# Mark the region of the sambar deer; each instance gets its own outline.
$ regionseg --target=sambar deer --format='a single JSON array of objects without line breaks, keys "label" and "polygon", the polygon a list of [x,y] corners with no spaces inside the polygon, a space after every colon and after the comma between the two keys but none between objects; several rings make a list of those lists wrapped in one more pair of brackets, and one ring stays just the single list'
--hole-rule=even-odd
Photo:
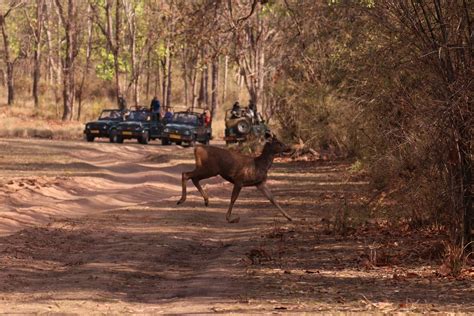
[{"label": "sambar deer", "polygon": [[196,146],[194,152],[196,165],[194,171],[182,173],[182,197],[176,204],[184,203],[186,199],[186,183],[190,178],[204,199],[205,205],[208,206],[209,200],[208,194],[202,188],[199,181],[219,175],[226,180],[234,184],[232,195],[226,218],[229,223],[239,223],[240,217],[231,220],[231,214],[233,206],[238,197],[240,192],[243,187],[252,186],[256,186],[279,210],[290,221],[293,219],[280,207],[266,183],[268,171],[272,165],[275,155],[289,150],[289,148],[278,140],[274,135],[270,135],[267,139],[262,152],[258,157],[250,157],[221,148],[210,146]]}]

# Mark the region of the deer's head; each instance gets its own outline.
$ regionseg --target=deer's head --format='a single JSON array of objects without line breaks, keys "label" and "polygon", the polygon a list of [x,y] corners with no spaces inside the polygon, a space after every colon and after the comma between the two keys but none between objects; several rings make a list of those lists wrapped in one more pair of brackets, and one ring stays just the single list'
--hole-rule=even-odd
[{"label": "deer's head", "polygon": [[265,149],[267,149],[270,153],[274,154],[278,154],[285,153],[291,151],[291,148],[280,141],[277,138],[273,133],[266,133],[266,140]]}]

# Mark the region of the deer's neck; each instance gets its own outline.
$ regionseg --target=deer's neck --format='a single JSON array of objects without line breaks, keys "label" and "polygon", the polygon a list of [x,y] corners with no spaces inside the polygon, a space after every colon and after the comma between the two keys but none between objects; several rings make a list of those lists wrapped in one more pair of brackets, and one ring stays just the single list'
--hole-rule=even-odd
[{"label": "deer's neck", "polygon": [[255,159],[256,167],[260,170],[265,172],[269,170],[272,165],[275,154],[271,152],[270,148],[267,146],[265,146],[261,154],[256,158]]}]

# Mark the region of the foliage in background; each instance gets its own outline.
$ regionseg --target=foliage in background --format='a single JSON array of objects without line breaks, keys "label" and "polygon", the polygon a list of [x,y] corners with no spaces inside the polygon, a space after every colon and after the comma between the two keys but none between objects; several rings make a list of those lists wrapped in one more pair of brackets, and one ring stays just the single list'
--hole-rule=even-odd
[{"label": "foliage in background", "polygon": [[379,190],[388,191],[415,223],[443,225],[452,232],[452,240],[458,243],[469,235],[469,220],[472,215],[472,176],[473,78],[472,3],[464,1],[378,1],[370,5],[353,1],[332,1],[328,3],[315,3],[311,1],[285,1],[292,20],[284,19],[281,23],[291,31],[282,40],[281,58],[284,62],[272,87],[279,120],[287,127],[284,132],[322,150],[332,145],[335,149],[348,155],[353,155],[362,160],[370,173],[373,184]]}]

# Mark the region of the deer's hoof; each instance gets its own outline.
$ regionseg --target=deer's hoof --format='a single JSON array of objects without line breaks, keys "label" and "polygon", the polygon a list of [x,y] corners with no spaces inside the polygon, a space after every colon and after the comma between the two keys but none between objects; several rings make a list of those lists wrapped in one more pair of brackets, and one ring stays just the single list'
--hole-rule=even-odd
[{"label": "deer's hoof", "polygon": [[231,220],[228,219],[228,222],[232,224],[235,223],[239,223],[240,219],[240,217],[237,217]]},{"label": "deer's hoof", "polygon": [[207,207],[209,205],[209,201],[207,200],[205,200],[205,206]]},{"label": "deer's hoof", "polygon": [[178,201],[177,204],[178,205],[182,204],[183,202],[184,204],[184,199],[183,201],[182,199]]},{"label": "deer's hoof", "polygon": [[290,217],[286,217],[288,221],[292,221],[294,220]]}]

